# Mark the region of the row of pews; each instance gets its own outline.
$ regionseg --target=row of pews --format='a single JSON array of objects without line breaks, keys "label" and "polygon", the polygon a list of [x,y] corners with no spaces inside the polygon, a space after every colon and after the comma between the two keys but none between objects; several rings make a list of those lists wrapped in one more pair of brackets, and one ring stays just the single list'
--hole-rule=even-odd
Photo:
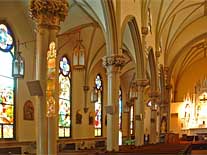
[{"label": "row of pews", "polygon": [[191,145],[189,144],[167,144],[162,143],[158,144],[153,144],[141,146],[136,146],[138,147],[131,145],[126,145],[120,146],[119,151],[117,152],[104,152],[98,154],[100,155],[104,155],[102,154],[109,155],[144,155],[190,155],[191,153]]},{"label": "row of pews", "polygon": [[[79,151],[71,152],[68,154],[75,155],[81,155],[79,154],[86,155],[190,155],[191,153],[191,145],[189,144],[167,144],[161,143],[159,144],[153,144],[141,146],[127,145],[123,145],[119,147],[119,151],[115,151],[109,152],[102,150],[83,150]],[[60,155],[65,155],[67,154],[61,153],[57,154]]]}]

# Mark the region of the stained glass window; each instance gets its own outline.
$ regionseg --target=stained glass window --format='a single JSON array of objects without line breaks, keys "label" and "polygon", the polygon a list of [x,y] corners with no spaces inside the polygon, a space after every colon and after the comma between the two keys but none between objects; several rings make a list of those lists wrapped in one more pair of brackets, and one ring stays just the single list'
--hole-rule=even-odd
[{"label": "stained glass window", "polygon": [[134,107],[133,104],[130,108],[130,135],[134,135]]},{"label": "stained glass window", "polygon": [[12,35],[12,33],[10,29],[6,24],[0,23],[0,139],[8,139],[15,138],[14,133],[15,128],[14,113],[14,90],[15,86],[14,79],[12,76],[12,62],[14,54],[14,39]]},{"label": "stained glass window", "polygon": [[122,101],[122,91],[123,90],[119,89],[119,145],[122,145],[122,112],[123,109],[122,106],[123,108],[122,104],[123,106]]},{"label": "stained glass window", "polygon": [[72,90],[71,83],[71,70],[70,63],[67,57],[65,56],[63,56],[60,61],[59,66],[59,119],[58,123],[59,129],[59,137],[65,138],[63,137],[71,137],[71,98],[71,88]]},{"label": "stained glass window", "polygon": [[103,90],[102,79],[100,75],[99,74],[96,76],[95,83],[95,88],[98,94],[98,100],[99,101],[95,102],[95,136],[102,136],[102,104]]}]

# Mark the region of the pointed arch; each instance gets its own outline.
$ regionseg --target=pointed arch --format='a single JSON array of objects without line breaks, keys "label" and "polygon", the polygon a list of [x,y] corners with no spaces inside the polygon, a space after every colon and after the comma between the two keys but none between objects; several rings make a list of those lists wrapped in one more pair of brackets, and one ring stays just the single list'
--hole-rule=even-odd
[{"label": "pointed arch", "polygon": [[104,12],[105,17],[106,21],[106,32],[104,33],[106,42],[106,44],[107,48],[106,46],[107,51],[106,55],[110,55],[114,53],[118,52],[118,48],[117,35],[117,31],[116,16],[114,10],[113,1],[111,0],[103,0],[102,3],[104,7],[103,7],[105,11]]},{"label": "pointed arch", "polygon": [[135,62],[137,63],[136,68],[136,73],[137,79],[143,79],[145,78],[144,63],[144,57],[142,45],[141,40],[139,29],[136,21],[135,17],[130,15],[125,18],[121,28],[121,35],[122,41],[123,43],[124,34],[125,33],[123,33],[126,28],[127,24],[129,27],[130,31],[133,42],[135,53]]},{"label": "pointed arch", "polygon": [[157,90],[158,86],[157,88],[157,72],[156,67],[155,58],[154,54],[153,49],[152,47],[149,47],[149,51],[148,56],[149,63],[151,76],[150,82],[151,86],[151,90],[153,91]]}]

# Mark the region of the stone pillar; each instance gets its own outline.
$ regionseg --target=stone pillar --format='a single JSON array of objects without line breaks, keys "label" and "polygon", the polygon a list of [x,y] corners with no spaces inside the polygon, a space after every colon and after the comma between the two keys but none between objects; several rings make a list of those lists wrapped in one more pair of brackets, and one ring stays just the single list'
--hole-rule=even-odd
[{"label": "stone pillar", "polygon": [[121,55],[114,55],[110,56],[105,56],[103,59],[103,66],[106,68],[107,72],[107,83],[108,87],[107,94],[107,104],[106,108],[107,118],[107,151],[118,151],[119,149],[118,145],[119,135],[119,123],[118,125],[119,119],[119,106],[118,102],[120,83],[120,70],[122,66],[123,68],[124,62],[125,64],[124,57]]},{"label": "stone pillar", "polygon": [[145,106],[143,100],[143,95],[144,87],[147,86],[147,85],[149,81],[144,79],[140,80],[138,80],[134,82],[134,85],[136,85],[138,93],[137,101],[135,103],[135,111],[134,109],[135,117],[135,146],[140,146],[144,144],[144,108]]},{"label": "stone pillar", "polygon": [[165,106],[164,113],[166,113],[167,119],[167,132],[169,132],[170,128],[170,94],[171,88],[170,81],[168,73],[169,68],[166,66],[164,66],[164,71],[165,87],[165,94],[164,98],[165,96],[164,100]]},{"label": "stone pillar", "polygon": [[[36,43],[37,49],[36,54],[36,80],[40,81],[44,94],[44,95],[36,98],[37,107],[36,130],[36,134],[37,138],[36,142],[37,146],[37,150],[36,154],[51,154],[49,155],[57,154],[57,125],[56,121],[57,121],[58,114],[54,117],[47,118],[46,113],[46,101],[47,79],[47,52],[49,48],[49,44],[54,41],[56,45],[57,40],[56,36],[60,28],[60,22],[63,21],[68,14],[68,2],[65,0],[55,0],[45,1],[35,0],[31,0],[29,9],[31,17],[35,21],[36,25]],[[54,96],[57,104],[58,104],[57,92]],[[56,61],[56,66],[58,66],[57,63]],[[58,79],[57,82],[58,84]]]},{"label": "stone pillar", "polygon": [[[146,51],[147,47],[146,37],[148,34],[148,27],[144,26],[141,27],[142,41],[142,47],[144,51],[143,52],[147,55],[148,55],[147,51],[148,53],[147,49]],[[145,67],[147,65],[145,64]],[[145,59],[145,61],[146,64],[146,61]],[[146,56],[145,58],[146,59]]]},{"label": "stone pillar", "polygon": [[150,142],[151,144],[155,144],[157,141],[157,133],[158,135],[156,126],[157,124],[157,107],[155,106],[158,106],[159,92],[157,91],[152,91],[150,95],[151,101],[151,118],[150,122],[151,120],[150,135]]}]

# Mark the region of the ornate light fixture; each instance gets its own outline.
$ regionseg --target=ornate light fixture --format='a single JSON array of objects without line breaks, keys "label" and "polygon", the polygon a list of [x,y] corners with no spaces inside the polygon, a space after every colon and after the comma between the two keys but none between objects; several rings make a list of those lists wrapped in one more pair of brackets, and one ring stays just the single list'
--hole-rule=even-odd
[{"label": "ornate light fixture", "polygon": [[95,86],[91,92],[91,102],[94,103],[98,101],[98,93],[96,88]]},{"label": "ornate light fixture", "polygon": [[12,62],[12,76],[15,78],[22,78],[24,77],[25,67],[25,61],[23,57],[21,56],[21,52],[19,50],[19,40],[18,42],[17,51],[15,53],[14,58]]},{"label": "ornate light fixture", "polygon": [[76,69],[83,69],[85,65],[85,48],[83,44],[82,45],[82,40],[80,38],[80,30],[79,33],[79,40],[78,38],[77,43],[73,50],[73,68]]}]

